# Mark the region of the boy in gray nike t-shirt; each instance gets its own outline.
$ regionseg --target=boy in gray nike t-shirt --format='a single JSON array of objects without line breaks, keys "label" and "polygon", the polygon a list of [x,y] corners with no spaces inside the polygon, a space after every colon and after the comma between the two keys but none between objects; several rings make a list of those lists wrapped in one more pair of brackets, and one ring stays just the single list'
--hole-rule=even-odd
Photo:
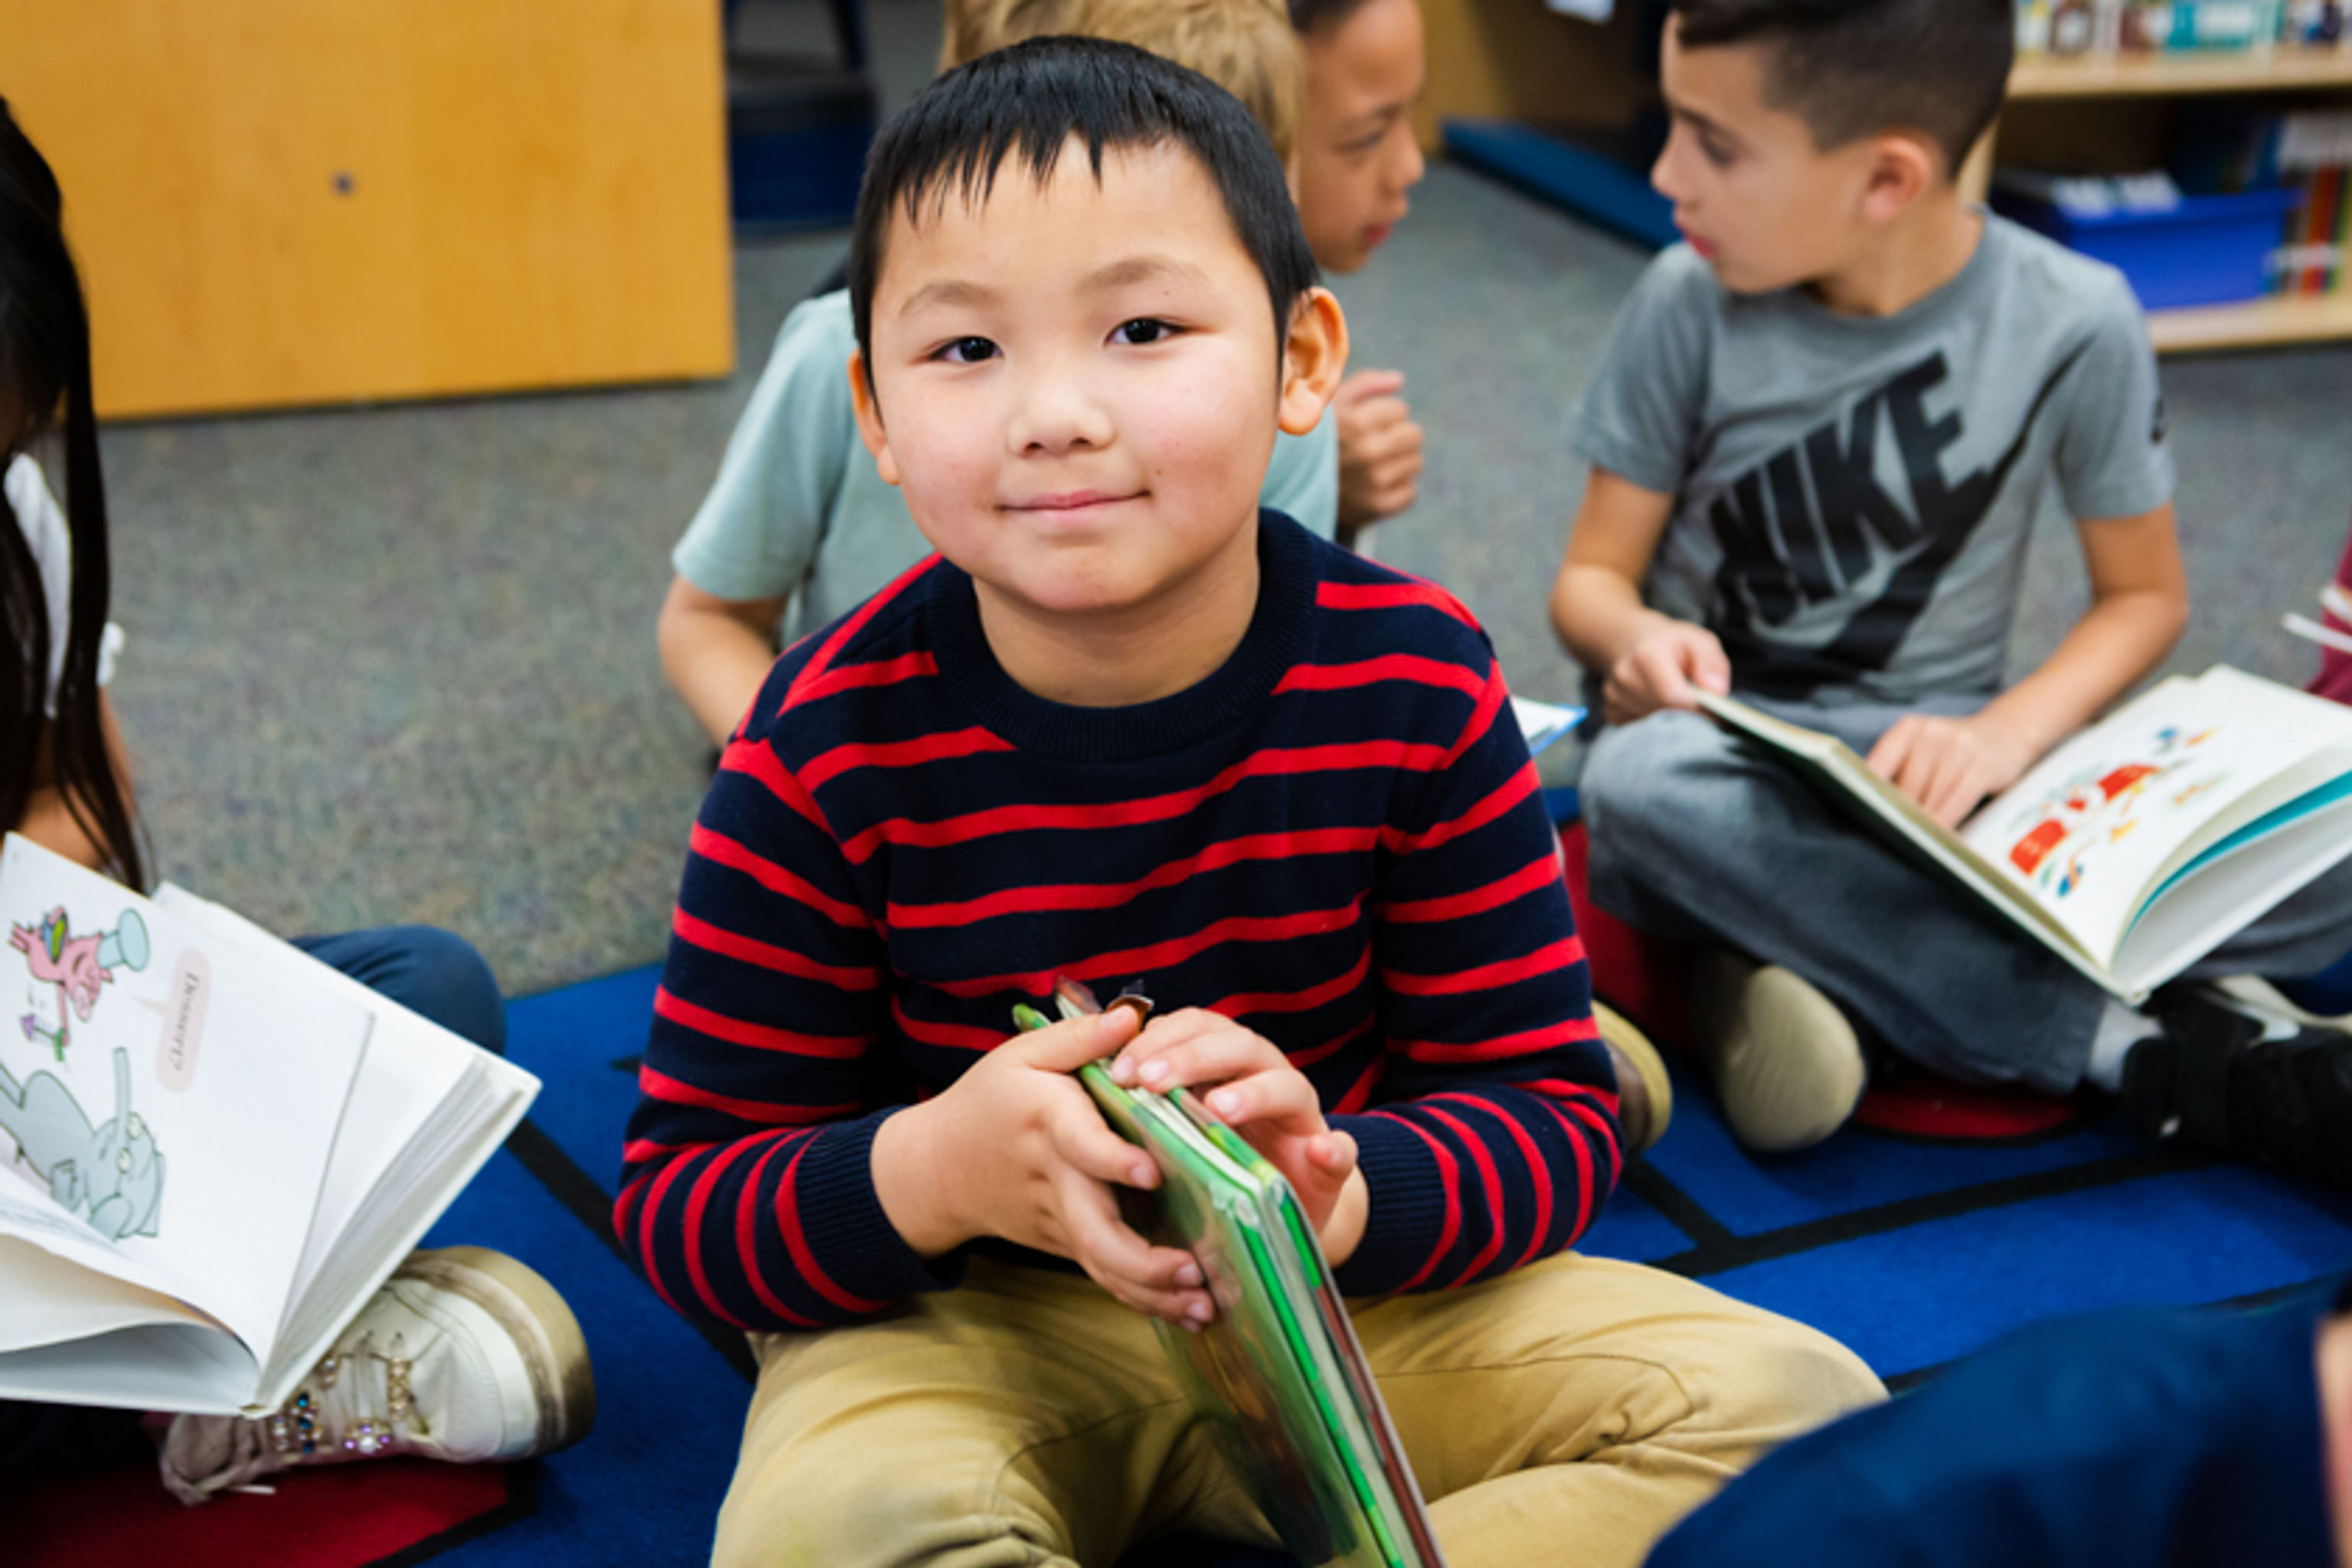
[{"label": "boy in gray nike t-shirt", "polygon": [[[1880,847],[1783,767],[1747,756],[1695,710],[1694,689],[1726,691],[1844,740],[1939,821],[1953,825],[2141,679],[2171,648],[2189,610],[2171,503],[2174,476],[2151,349],[2123,277],[1964,202],[1953,174],[2000,105],[2012,51],[2008,0],[1675,0],[1661,69],[1674,131],[1653,174],[1685,234],[1641,279],[1570,430],[1593,470],[1551,599],[1555,628],[1598,682],[1606,722],[1581,778],[1594,900],[1636,925],[1706,943],[1692,1019],[1735,1131],[1754,1148],[1795,1149],[1825,1138],[1849,1116],[1864,1083],[1859,1027],[1944,1075],[2066,1091],[2086,1078],[2118,1090],[2152,1131],[2181,1122],[2179,1086],[2280,1070],[2249,1045],[2260,1028],[2202,1005],[2125,1010],[2059,960]],[[2005,689],[2000,682],[2032,514],[2052,482],[2078,526],[2092,605],[2042,666]],[[2193,973],[2316,972],[2352,947],[2352,870],[2327,875],[2225,944]],[[2187,1117],[2192,1130],[2228,1121],[2227,1147],[2308,1170],[2307,1139],[2236,1113]],[[2318,1106],[2317,1120],[2352,1131],[2352,1070],[2339,1105]],[[2347,1036],[2306,1030],[2293,1048],[2347,1054]]]}]

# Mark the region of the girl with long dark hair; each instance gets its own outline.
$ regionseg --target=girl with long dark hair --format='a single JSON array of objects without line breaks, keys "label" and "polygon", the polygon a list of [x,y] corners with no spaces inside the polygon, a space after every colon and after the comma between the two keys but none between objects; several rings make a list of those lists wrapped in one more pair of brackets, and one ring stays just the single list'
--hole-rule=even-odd
[{"label": "girl with long dark hair", "polygon": [[[110,540],[92,393],[89,316],[64,233],[62,195],[51,168],[0,100],[0,825],[143,891],[149,878],[124,752],[106,689],[121,633],[109,624]],[[593,1415],[593,1390],[577,1323],[551,1286],[520,1262],[477,1247],[414,1254],[340,1338],[286,1422],[182,1415],[171,1422],[161,1456],[164,1484],[188,1502],[294,1465],[407,1452],[453,1459],[508,1459],[560,1448],[584,1433]],[[400,927],[300,940],[295,945],[403,1005],[495,1051],[503,1047],[503,1003],[489,967],[463,939],[428,927]],[[0,1402],[0,1471],[18,1462],[100,1458],[135,1441],[140,1413]],[[61,500],[31,453],[61,452]],[[346,1448],[345,1432],[367,1434]]]}]

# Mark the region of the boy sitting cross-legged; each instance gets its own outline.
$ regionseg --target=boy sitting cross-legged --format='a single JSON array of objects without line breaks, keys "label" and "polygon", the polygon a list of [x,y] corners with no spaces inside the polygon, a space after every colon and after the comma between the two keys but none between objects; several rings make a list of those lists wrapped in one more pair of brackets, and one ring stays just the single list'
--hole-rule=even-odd
[{"label": "boy sitting cross-legged", "polygon": [[[940,553],[781,658],[726,754],[693,837],[614,1220],[629,1252],[679,1309],[755,1330],[761,1371],[715,1549],[720,1563],[1112,1563],[1131,1541],[1175,1530],[1269,1539],[1162,1362],[1145,1314],[1200,1323],[1213,1311],[1196,1262],[1121,1224],[1114,1189],[1153,1184],[1150,1160],[1110,1132],[1071,1073],[1100,1056],[1128,1082],[1194,1084],[1292,1180],[1359,1310],[1357,1323],[1454,1563],[1636,1563],[1662,1531],[1769,1445],[1879,1394],[1865,1368],[1823,1336],[1657,1271],[1568,1255],[1619,1169],[1617,1100],[1532,770],[1485,637],[1452,598],[1320,542],[1257,500],[1276,432],[1314,424],[1344,368],[1345,325],[1316,276],[1273,151],[1236,102],[1190,71],[1122,45],[1055,37],[997,52],[935,82],[877,141],[852,248],[858,418],[875,458]],[[1008,1040],[1013,1004],[1042,999],[1059,973],[1109,989],[1139,977],[1168,1011],[1139,1034],[1126,1008]]]},{"label": "boy sitting cross-legged", "polygon": [[[1557,631],[1601,685],[1606,722],[1582,777],[1595,900],[1636,924],[1724,949],[1701,965],[1691,1016],[1734,1129],[1751,1147],[1789,1150],[1829,1136],[1863,1089],[1864,1033],[1947,1076],[2067,1092],[2085,1079],[2122,1093],[2136,1123],[2338,1181],[2352,1179],[2352,1037],[2241,1016],[2184,987],[2145,1016],[2115,1003],[2061,960],[1886,849],[1786,768],[1746,753],[1694,710],[1693,689],[1732,690],[1767,710],[1841,737],[1942,824],[1954,825],[2144,677],[2172,647],[2189,609],[2171,506],[2173,475],[2151,349],[2124,279],[1962,200],[1954,173],[2000,103],[2012,51],[2009,0],[1676,0],[1662,63],[1674,131],[1654,174],[1689,239],[1652,264],[1571,426],[1592,474],[1552,596]],[[2089,608],[2040,668],[2003,688],[2009,637],[2034,506],[2053,480],[2078,529],[2092,590]],[[2262,918],[2189,972],[2311,974],[2352,948],[2352,868],[2338,868]]]}]

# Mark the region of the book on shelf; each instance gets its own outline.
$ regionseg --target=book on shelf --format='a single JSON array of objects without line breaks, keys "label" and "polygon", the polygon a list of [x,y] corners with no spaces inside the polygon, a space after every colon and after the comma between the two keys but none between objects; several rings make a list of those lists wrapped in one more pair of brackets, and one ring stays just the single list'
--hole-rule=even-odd
[{"label": "book on shelf", "polygon": [[1864,825],[2119,998],[2137,1002],[2352,852],[2352,709],[2220,666],[2198,677],[2168,679],[2059,746],[1955,831],[1943,828],[1839,741],[1727,699],[1702,693],[1701,707],[1721,724],[1801,773]]},{"label": "book on shelf", "polygon": [[2279,189],[2294,195],[2268,264],[2268,292],[2274,297],[2308,298],[2352,292],[2347,248],[2352,248],[2352,110],[2338,109],[2273,110],[2248,103],[2214,100],[2188,105],[2179,117],[2175,174],[2183,190],[2195,195],[2226,195]]},{"label": "book on shelf", "polygon": [[2020,0],[2016,9],[2016,49],[2019,58],[2162,53],[2326,48],[2341,45],[2346,34],[2343,0]]},{"label": "book on shelf", "polygon": [[533,1076],[391,1002],[225,909],[168,884],[147,899],[13,834],[0,853],[0,909],[11,943],[0,961],[22,966],[24,1010],[0,1036],[0,1398],[255,1415],[278,1407],[522,1116],[540,1086]]},{"label": "book on shelf", "polygon": [[[1150,1154],[1161,1180],[1153,1192],[1121,1189],[1122,1209],[1143,1236],[1192,1253],[1217,1309],[1214,1320],[1193,1332],[1154,1319],[1156,1335],[1190,1401],[1287,1550],[1302,1563],[1342,1568],[1444,1568],[1424,1504],[1314,1230],[1282,1173],[1188,1091],[1127,1089],[1094,1062],[1077,1075],[1113,1130]],[[1097,1010],[1084,985],[1057,983],[1055,1000],[1064,1018]],[[1024,1005],[1014,1016],[1022,1029],[1045,1026],[1045,1016]],[[1150,1003],[1130,994],[1113,1001],[1148,1014]]]}]

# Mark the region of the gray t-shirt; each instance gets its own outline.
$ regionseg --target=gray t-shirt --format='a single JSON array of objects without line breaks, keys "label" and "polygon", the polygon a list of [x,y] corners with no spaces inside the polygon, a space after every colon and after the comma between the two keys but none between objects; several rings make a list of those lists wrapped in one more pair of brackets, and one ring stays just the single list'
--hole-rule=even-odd
[{"label": "gray t-shirt", "polygon": [[[848,293],[837,289],[805,301],[790,314],[728,447],[716,482],[672,553],[676,572],[708,594],[737,602],[790,598],[782,639],[787,644],[841,617],[932,552],[896,489],[881,479],[856,428],[845,364],[856,342]],[[1328,413],[1305,437],[1278,433],[1261,500],[1322,536],[1333,536],[1338,509],[1337,418]]]},{"label": "gray t-shirt", "polygon": [[1892,318],[1841,316],[1798,289],[1736,296],[1686,245],[1669,248],[1650,266],[1621,313],[1601,372],[1571,413],[1570,438],[1583,457],[1643,488],[1673,495],[1675,509],[1644,581],[1644,597],[1660,611],[1706,626],[1722,638],[1741,688],[1780,696],[1849,694],[1904,703],[1937,692],[1991,692],[2000,682],[2032,517],[2050,477],[2078,521],[2136,517],[2169,500],[2175,480],[2151,347],[2137,302],[2119,272],[1990,216],[1973,258],[1949,284]]}]

